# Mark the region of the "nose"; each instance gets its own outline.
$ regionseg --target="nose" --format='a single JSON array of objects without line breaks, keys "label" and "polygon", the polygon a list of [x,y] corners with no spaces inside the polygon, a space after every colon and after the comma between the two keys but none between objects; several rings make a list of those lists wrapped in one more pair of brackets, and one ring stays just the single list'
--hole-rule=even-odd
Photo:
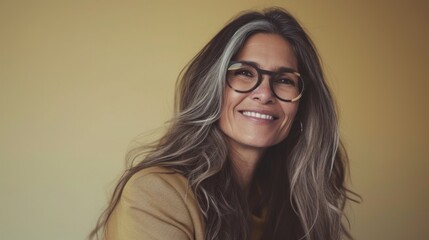
[{"label": "nose", "polygon": [[270,76],[264,75],[260,84],[257,88],[252,91],[250,97],[254,100],[259,102],[263,104],[267,104],[274,103],[275,101],[275,97],[271,89],[269,80]]}]

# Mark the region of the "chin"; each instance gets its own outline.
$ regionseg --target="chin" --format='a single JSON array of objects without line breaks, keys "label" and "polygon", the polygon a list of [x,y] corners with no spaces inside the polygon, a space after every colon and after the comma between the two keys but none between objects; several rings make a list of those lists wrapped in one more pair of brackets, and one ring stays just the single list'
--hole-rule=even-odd
[{"label": "chin", "polygon": [[258,148],[263,149],[268,148],[275,145],[279,143],[280,141],[263,140],[259,138],[260,139],[247,139],[247,140],[242,142],[242,145],[246,145],[251,148]]}]

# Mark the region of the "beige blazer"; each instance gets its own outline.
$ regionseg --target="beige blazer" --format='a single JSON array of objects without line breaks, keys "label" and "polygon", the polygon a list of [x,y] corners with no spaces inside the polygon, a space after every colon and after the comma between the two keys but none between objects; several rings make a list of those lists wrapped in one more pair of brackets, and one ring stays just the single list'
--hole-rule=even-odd
[{"label": "beige blazer", "polygon": [[133,175],[126,185],[118,204],[114,210],[106,226],[105,239],[110,240],[167,240],[171,239],[178,240],[204,240],[204,223],[203,218],[191,189],[188,188],[188,181],[184,176],[166,168],[158,167],[152,167],[144,169]]}]

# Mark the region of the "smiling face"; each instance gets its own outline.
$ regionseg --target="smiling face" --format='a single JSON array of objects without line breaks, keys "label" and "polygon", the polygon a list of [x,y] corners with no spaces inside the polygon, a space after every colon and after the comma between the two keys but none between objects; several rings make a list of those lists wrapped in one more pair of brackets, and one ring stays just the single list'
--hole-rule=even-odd
[{"label": "smiling face", "polygon": [[[239,152],[246,151],[255,151],[261,154],[266,148],[274,145],[286,138],[291,127],[296,113],[298,109],[298,102],[284,102],[277,99],[270,89],[269,79],[269,75],[263,75],[262,83],[255,89],[248,93],[240,93],[227,86],[225,89],[221,116],[219,122],[220,128],[229,139],[230,147]],[[258,33],[249,37],[234,59],[234,61],[242,61],[255,63],[261,69],[272,71],[276,71],[282,68],[290,68],[297,71],[297,59],[289,43],[280,36],[275,34]]]}]

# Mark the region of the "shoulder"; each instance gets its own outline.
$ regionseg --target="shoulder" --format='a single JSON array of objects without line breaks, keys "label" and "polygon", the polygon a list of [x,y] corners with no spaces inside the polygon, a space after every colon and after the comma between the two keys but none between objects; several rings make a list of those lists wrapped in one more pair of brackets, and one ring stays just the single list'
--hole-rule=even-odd
[{"label": "shoulder", "polygon": [[182,196],[188,195],[191,191],[186,177],[172,169],[164,167],[155,166],[153,167],[146,168],[137,172],[129,179],[124,188],[123,194],[128,195],[139,194],[148,194],[152,195],[154,194],[160,197],[163,195],[173,195],[171,194]]},{"label": "shoulder", "polygon": [[175,180],[181,179],[186,181],[186,179],[184,176],[173,169],[167,167],[157,166],[154,166],[142,169],[137,172],[131,177],[129,181],[141,181],[143,177],[152,178],[160,178],[168,180],[176,179]]},{"label": "shoulder", "polygon": [[203,239],[204,227],[202,216],[192,190],[188,183],[188,180],[181,174],[171,169],[163,167],[150,167],[138,171],[131,177],[125,185],[118,203],[109,220],[107,235],[107,239],[195,239],[193,240]]}]

